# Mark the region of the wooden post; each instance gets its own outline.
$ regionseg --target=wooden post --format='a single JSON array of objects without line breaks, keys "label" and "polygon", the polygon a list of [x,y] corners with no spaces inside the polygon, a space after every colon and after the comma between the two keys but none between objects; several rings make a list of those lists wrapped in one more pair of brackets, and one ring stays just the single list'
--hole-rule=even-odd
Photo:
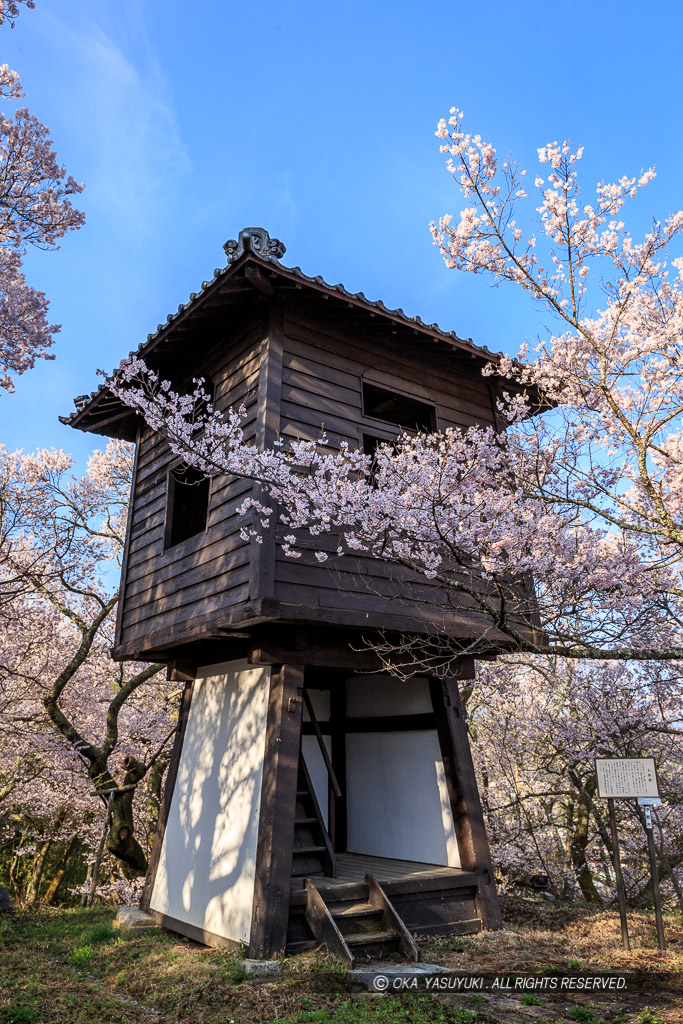
[{"label": "wooden post", "polygon": [[456,680],[451,678],[443,680],[432,678],[430,682],[432,701],[462,868],[476,873],[478,878],[476,905],[483,928],[494,930],[503,928],[481,805],[463,711]]},{"label": "wooden post", "polygon": [[[255,443],[260,451],[272,445],[279,435],[282,386],[282,374],[284,335],[284,312],[278,302],[271,303],[267,334],[261,341],[257,401],[257,411]],[[249,595],[252,600],[260,600],[273,597],[276,547],[275,540],[278,515],[276,504],[271,518],[271,525],[259,536],[260,544],[252,537],[251,549]],[[273,504],[272,499],[267,496],[261,485],[254,483],[253,488],[254,497],[265,500],[266,504]]]},{"label": "wooden post", "polygon": [[653,891],[659,948],[663,950],[667,948],[663,922],[661,896],[659,885],[659,879],[655,845],[653,831],[651,806],[644,806],[647,839]]},{"label": "wooden post", "polygon": [[334,842],[333,846],[335,853],[346,852],[347,845],[346,748],[346,683],[337,681],[331,686],[330,697],[331,751],[332,761],[337,779],[340,780],[341,796],[330,799],[330,807],[335,812],[329,817],[334,824]]},{"label": "wooden post", "polygon": [[614,798],[608,798],[608,807],[613,846],[613,864],[616,878],[621,925],[622,945],[626,951],[630,951],[630,943],[627,918],[625,889],[621,867],[620,851],[614,802]]},{"label": "wooden post", "polygon": [[185,683],[180,705],[178,725],[172,748],[154,837],[145,880],[140,900],[140,908],[148,912],[161,853],[170,807],[176,780],[192,697],[194,682],[195,668],[187,663],[179,663],[173,662],[169,667],[168,677],[175,680],[184,679]]},{"label": "wooden post", "polygon": [[249,952],[249,956],[258,959],[269,958],[283,953],[286,945],[290,895],[297,783],[301,734],[302,702],[304,671],[301,666],[283,665],[278,670],[273,669],[270,688],[260,806],[256,872]]},{"label": "wooden post", "polygon": [[141,439],[143,428],[139,418],[136,433],[134,457],[131,478],[131,487],[130,498],[126,521],[125,536],[121,567],[121,574],[119,584],[119,599],[117,605],[114,639],[114,648],[118,647],[121,643],[123,628],[123,611],[125,606],[126,586],[131,540],[132,524],[137,502],[137,496],[136,491],[138,463]]}]

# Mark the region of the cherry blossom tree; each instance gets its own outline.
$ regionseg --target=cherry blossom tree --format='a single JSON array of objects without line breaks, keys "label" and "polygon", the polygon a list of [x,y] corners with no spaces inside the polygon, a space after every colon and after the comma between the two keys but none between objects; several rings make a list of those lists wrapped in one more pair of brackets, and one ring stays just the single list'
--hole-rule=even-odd
[{"label": "cherry blossom tree", "polygon": [[0,26],[7,20],[13,28],[14,26],[14,21],[19,14],[21,5],[24,4],[27,8],[31,9],[35,8],[35,0],[0,0]]},{"label": "cherry blossom tree", "polygon": [[[681,798],[683,765],[683,731],[681,727],[681,668],[667,661],[642,663],[573,661],[561,658],[530,658],[516,655],[496,664],[482,664],[476,678],[464,691],[469,729],[494,861],[505,882],[527,883],[534,872],[547,873],[556,896],[580,896],[597,904],[614,897],[614,880],[611,867],[612,845],[605,804],[597,795],[593,758],[598,757],[654,757],[658,763],[660,787],[664,803],[656,811],[655,835],[662,877],[667,893],[683,906],[682,877],[683,802]],[[649,871],[643,813],[632,800],[618,803],[622,856],[629,895],[635,901],[649,894]]]},{"label": "cherry blossom tree", "polygon": [[145,871],[149,817],[144,793],[134,805],[142,781],[151,778],[156,795],[175,724],[173,720],[177,702],[174,686],[159,675],[160,665],[114,664],[110,658],[117,596],[110,579],[116,578],[125,527],[131,466],[130,446],[112,441],[105,451],[95,451],[82,478],[71,476],[73,460],[62,451],[41,451],[31,455],[0,449],[0,503],[3,541],[0,553],[0,697],[5,714],[0,716],[0,780],[6,803],[48,826],[47,843],[85,821],[83,841],[93,845],[87,829],[102,830],[102,813],[109,813],[107,850],[119,860],[130,877]]},{"label": "cherry blossom tree", "polygon": [[[20,374],[34,366],[37,358],[54,358],[48,351],[61,325],[50,324],[48,318],[48,301],[44,293],[29,286],[22,271],[22,256],[30,245],[49,250],[59,249],[58,242],[68,231],[78,229],[84,222],[84,214],[72,206],[72,198],[84,189],[57,161],[48,130],[26,107],[19,107],[12,117],[0,112],[0,387],[12,392],[12,374]],[[0,66],[0,97],[6,101],[16,101],[24,96],[17,74],[5,64]],[[0,24],[18,16],[20,0],[0,0]],[[25,0],[27,7],[35,7],[33,0]]]},{"label": "cherry blossom tree", "polygon": [[[670,557],[656,562],[632,536],[577,517],[575,509],[527,492],[519,477],[519,453],[504,435],[487,427],[402,438],[395,447],[381,445],[374,459],[343,445],[338,453],[309,441],[262,451],[244,442],[238,410],[200,412],[201,432],[192,409],[209,400],[200,385],[194,396],[179,396],[138,360],[131,359],[110,387],[167,437],[172,450],[198,469],[209,474],[230,473],[251,477],[265,485],[267,499],[248,498],[241,507],[256,514],[253,524],[245,523],[245,537],[271,527],[272,504],[279,503],[281,544],[288,556],[329,562],[341,572],[345,558],[353,572],[356,553],[386,560],[433,583],[434,626],[430,638],[408,636],[375,646],[394,672],[404,664],[408,675],[424,668],[424,662],[443,667],[467,653],[477,655],[512,647],[532,653],[599,658],[681,658],[678,606],[679,565]],[[459,641],[452,641],[439,616],[467,608],[475,636],[466,652]],[[411,600],[409,580],[401,591],[404,600]]]}]

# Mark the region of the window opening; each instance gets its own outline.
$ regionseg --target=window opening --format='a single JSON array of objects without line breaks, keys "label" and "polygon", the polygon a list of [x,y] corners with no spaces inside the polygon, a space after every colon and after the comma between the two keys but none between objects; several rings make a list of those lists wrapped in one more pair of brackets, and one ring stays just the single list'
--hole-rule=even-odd
[{"label": "window opening", "polygon": [[433,406],[420,400],[397,393],[366,382],[362,383],[364,415],[386,421],[407,430],[423,430],[429,432],[435,430],[435,411]]},{"label": "window opening", "polygon": [[371,434],[363,433],[363,450],[366,455],[370,456],[374,459],[378,447],[382,444],[388,444],[391,448],[395,446],[394,442],[385,438],[381,438]]},{"label": "window opening", "polygon": [[376,472],[377,469],[375,460],[378,447],[383,444],[389,445],[389,447],[395,450],[396,446],[396,442],[370,434],[363,433],[362,438],[362,445],[364,453],[372,458],[373,461],[368,479],[369,484],[374,487],[377,485]]},{"label": "window opening", "polygon": [[166,538],[166,547],[169,548],[203,532],[207,525],[210,490],[210,479],[192,467],[179,466],[170,470],[168,479],[169,497]]}]

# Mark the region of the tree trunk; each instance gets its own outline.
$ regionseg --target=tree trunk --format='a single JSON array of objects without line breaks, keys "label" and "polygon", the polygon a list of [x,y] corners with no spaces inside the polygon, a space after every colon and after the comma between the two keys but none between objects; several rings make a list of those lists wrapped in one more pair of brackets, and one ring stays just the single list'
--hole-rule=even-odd
[{"label": "tree trunk", "polygon": [[89,901],[89,897],[90,887],[93,875],[94,861],[89,858],[87,865],[86,876],[82,893],[80,898],[79,905],[82,908],[88,907]]},{"label": "tree trunk", "polygon": [[52,840],[46,840],[40,847],[34,858],[32,875],[27,888],[26,900],[29,905],[34,905],[37,901],[42,878],[48,853],[52,845]]},{"label": "tree trunk", "polygon": [[42,902],[47,906],[52,905],[55,901],[57,894],[68,869],[71,859],[79,844],[78,834],[74,834],[62,854],[55,873],[45,894]]},{"label": "tree trunk", "polygon": [[162,784],[164,775],[169,762],[169,757],[160,757],[152,766],[149,772],[147,782],[148,806],[148,822],[147,826],[148,832],[148,848],[150,847],[156,830],[161,801]]},{"label": "tree trunk", "polygon": [[[674,869],[683,864],[683,853],[677,853],[669,857],[660,859],[659,872],[659,879],[660,883],[666,878],[673,877]],[[653,903],[654,897],[651,877],[647,882],[640,890],[635,897],[634,901],[637,906],[647,906]]]},{"label": "tree trunk", "polygon": [[683,914],[683,891],[677,877],[675,870],[671,869],[670,874],[671,879],[678,903],[680,912]]},{"label": "tree trunk", "polygon": [[17,880],[16,875],[21,859],[21,854],[20,852],[28,838],[26,834],[23,833],[15,849],[9,872],[9,880],[14,892],[15,896],[19,897],[19,884]]},{"label": "tree trunk", "polygon": [[597,891],[593,877],[586,858],[586,849],[588,844],[589,834],[590,806],[583,793],[579,793],[578,798],[574,806],[574,829],[571,840],[570,849],[570,855],[573,869],[584,898],[588,903],[603,905],[603,901]]},{"label": "tree trunk", "polygon": [[[143,850],[134,835],[133,801],[136,790],[132,788],[114,792],[111,808],[111,825],[105,846],[121,863],[123,872],[126,878],[131,879],[144,875],[147,869],[147,859]],[[125,764],[126,770],[123,786],[135,786],[145,774],[146,767],[134,757],[127,757]]]}]

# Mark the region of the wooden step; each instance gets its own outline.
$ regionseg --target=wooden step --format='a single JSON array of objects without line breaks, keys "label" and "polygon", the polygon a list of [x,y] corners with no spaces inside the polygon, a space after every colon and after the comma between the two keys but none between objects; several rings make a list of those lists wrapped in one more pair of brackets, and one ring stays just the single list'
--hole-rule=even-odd
[{"label": "wooden step", "polygon": [[321,894],[328,904],[332,904],[336,906],[343,902],[368,902],[369,890],[367,883],[360,882],[348,882],[338,883],[332,882],[318,886]]},{"label": "wooden step", "polygon": [[305,817],[301,818],[295,818],[295,826],[314,825],[318,823],[316,817]]},{"label": "wooden step", "polygon": [[376,959],[399,951],[400,945],[400,938],[395,932],[388,930],[369,932],[363,932],[352,934],[344,934],[344,940],[354,961],[361,959]]},{"label": "wooden step", "polygon": [[326,851],[326,847],[323,845],[310,845],[306,846],[293,846],[293,855],[306,855],[322,853]]},{"label": "wooden step", "polygon": [[392,931],[377,931],[373,932],[363,932],[348,934],[344,935],[345,941],[349,947],[375,944],[388,942],[393,940],[398,941],[398,935]]},{"label": "wooden step", "polygon": [[354,903],[337,907],[332,903],[328,903],[331,915],[336,919],[339,918],[350,918],[368,915],[378,915],[382,913],[381,909],[377,908],[366,902]]},{"label": "wooden step", "polygon": [[374,932],[382,931],[384,926],[383,911],[369,903],[356,902],[336,908],[333,903],[328,905],[330,913],[343,935],[363,932],[369,935]]}]

